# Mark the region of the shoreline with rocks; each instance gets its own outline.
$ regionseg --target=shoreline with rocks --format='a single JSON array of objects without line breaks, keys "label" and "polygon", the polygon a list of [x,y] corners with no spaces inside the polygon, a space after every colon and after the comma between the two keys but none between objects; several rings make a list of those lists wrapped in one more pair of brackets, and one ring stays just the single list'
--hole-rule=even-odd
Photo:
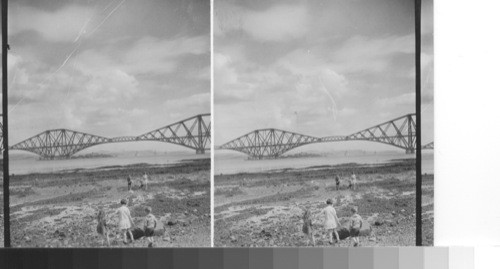
[{"label": "shoreline with rocks", "polygon": [[[358,206],[360,216],[371,225],[372,232],[367,236],[360,237],[362,246],[415,246],[415,218],[415,159],[402,159],[380,164],[346,164],[254,173],[242,173],[230,175],[216,175],[214,181],[214,199],[215,203],[214,214],[214,246],[219,247],[223,246],[234,247],[306,246],[306,238],[302,231],[302,214],[306,208],[318,217],[312,220],[317,246],[329,246],[322,225],[322,219],[319,212],[326,206],[325,201],[331,197],[343,228],[348,225],[351,206]],[[434,175],[423,175],[422,187],[423,191],[423,237],[424,245],[433,245],[433,191]],[[348,189],[347,179],[353,171],[357,177],[357,190]],[[334,175],[339,175],[341,179],[340,190],[336,190]],[[340,241],[340,246],[352,246],[348,239]]]},{"label": "shoreline with rocks", "polygon": [[[149,206],[158,220],[158,229],[163,229],[163,232],[155,236],[155,247],[210,247],[210,159],[184,160],[177,164],[159,165],[139,164],[47,173],[37,173],[26,175],[16,175],[11,178],[11,230],[13,247],[107,247],[96,231],[98,210],[102,209],[106,212],[110,234],[111,247],[147,247],[147,240],[138,240],[133,243],[123,244],[121,235],[117,227],[117,218],[115,213],[121,199],[127,199],[129,208],[137,228],[141,227],[145,216],[144,207]],[[149,177],[148,190],[141,189],[139,180],[145,171]],[[131,193],[127,189],[127,175],[131,175],[133,183]]]}]

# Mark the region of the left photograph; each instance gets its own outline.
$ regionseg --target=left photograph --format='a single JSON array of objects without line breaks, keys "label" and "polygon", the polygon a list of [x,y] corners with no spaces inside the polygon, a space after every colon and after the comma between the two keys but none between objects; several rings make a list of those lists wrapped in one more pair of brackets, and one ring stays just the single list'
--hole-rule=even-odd
[{"label": "left photograph", "polygon": [[210,0],[170,0],[166,1],[112,0],[96,1],[19,0],[9,1],[8,30],[8,66],[10,201],[10,209],[10,228],[12,247],[207,247],[211,246],[210,183],[211,116],[210,73]]}]

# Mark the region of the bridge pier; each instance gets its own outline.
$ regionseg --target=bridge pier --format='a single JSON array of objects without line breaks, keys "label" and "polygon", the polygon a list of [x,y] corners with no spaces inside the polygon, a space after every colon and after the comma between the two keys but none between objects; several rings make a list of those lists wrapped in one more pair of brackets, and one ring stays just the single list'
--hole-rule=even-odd
[{"label": "bridge pier", "polygon": [[203,148],[198,148],[200,149],[196,149],[196,154],[205,154],[205,149]]},{"label": "bridge pier", "polygon": [[406,154],[414,154],[415,153],[415,149],[413,148],[409,148],[411,149],[406,149]]}]

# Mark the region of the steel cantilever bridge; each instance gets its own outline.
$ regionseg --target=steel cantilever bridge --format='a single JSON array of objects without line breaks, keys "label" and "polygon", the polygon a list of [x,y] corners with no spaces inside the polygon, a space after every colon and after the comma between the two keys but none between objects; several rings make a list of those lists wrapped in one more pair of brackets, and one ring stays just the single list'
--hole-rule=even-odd
[{"label": "steel cantilever bridge", "polygon": [[[403,149],[408,153],[414,153],[416,148],[416,127],[415,114],[408,114],[397,118],[352,134],[344,136],[315,137],[272,128],[255,130],[242,136],[228,142],[216,148],[219,149],[235,150],[246,154],[255,159],[272,158],[277,158],[286,152],[298,147],[310,144],[317,143],[337,142],[346,141],[368,141],[386,144]],[[434,143],[432,142],[422,147],[422,149],[433,149]]]},{"label": "steel cantilever bridge", "polygon": [[45,159],[60,159],[69,158],[76,153],[84,149],[101,144],[142,141],[157,141],[175,144],[189,148],[194,149],[197,154],[201,154],[210,149],[211,139],[211,123],[210,114],[200,114],[137,136],[126,136],[110,138],[85,133],[66,129],[60,129],[48,130],[27,139],[9,147],[10,150],[22,150],[31,152],[37,154]]}]

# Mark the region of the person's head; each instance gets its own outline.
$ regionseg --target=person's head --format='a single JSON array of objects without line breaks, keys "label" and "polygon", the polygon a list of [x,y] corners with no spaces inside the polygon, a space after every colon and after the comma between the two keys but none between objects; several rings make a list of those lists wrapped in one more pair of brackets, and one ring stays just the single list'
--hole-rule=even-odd
[{"label": "person's head", "polygon": [[152,212],[152,208],[148,206],[145,207],[145,211],[148,215],[149,214]]},{"label": "person's head", "polygon": [[327,198],[326,204],[329,205],[333,205],[333,201],[330,197],[328,200]]},{"label": "person's head", "polygon": [[120,204],[123,205],[127,205],[127,200],[125,199],[121,199]]},{"label": "person's head", "polygon": [[358,208],[356,206],[352,206],[354,207],[351,207],[351,210],[352,214],[356,214],[358,212]]}]

